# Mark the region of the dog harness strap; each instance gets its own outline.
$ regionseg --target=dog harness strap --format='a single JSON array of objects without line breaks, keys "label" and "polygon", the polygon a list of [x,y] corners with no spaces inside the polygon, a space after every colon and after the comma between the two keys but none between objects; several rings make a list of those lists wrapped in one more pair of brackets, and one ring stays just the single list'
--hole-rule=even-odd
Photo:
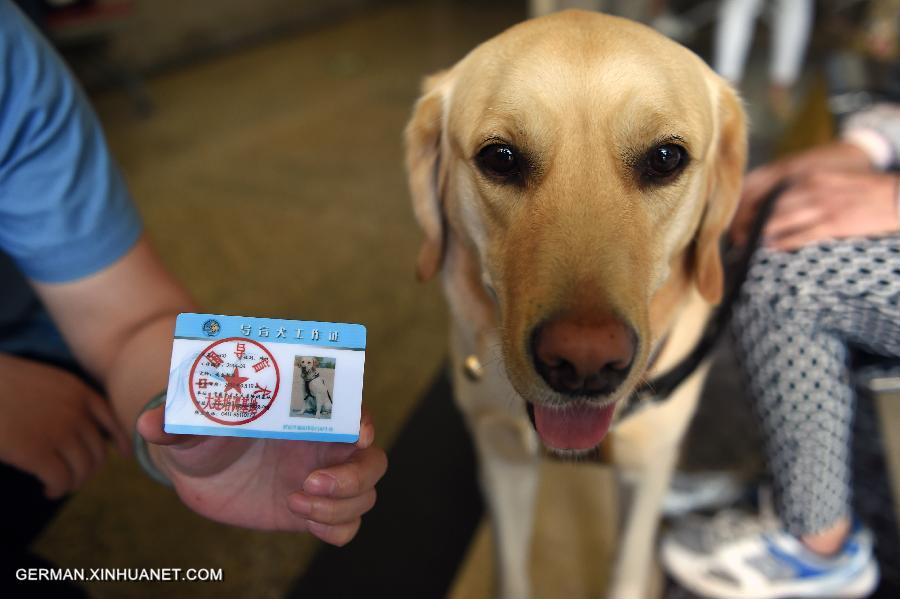
[{"label": "dog harness strap", "polygon": [[722,302],[708,324],[699,342],[689,354],[671,369],[661,375],[638,386],[625,404],[617,413],[617,420],[621,421],[634,413],[642,406],[649,403],[660,403],[666,400],[676,388],[684,382],[709,355],[727,328],[732,315],[732,308],[737,300],[750,267],[751,260],[760,244],[764,227],[775,206],[778,198],[786,188],[787,184],[780,184],[761,203],[752,225],[746,246],[739,254],[732,270],[731,284],[727,288]]},{"label": "dog harness strap", "polygon": [[665,334],[651,354],[648,361],[647,370],[652,369],[668,342],[669,338],[669,334],[667,333]]}]

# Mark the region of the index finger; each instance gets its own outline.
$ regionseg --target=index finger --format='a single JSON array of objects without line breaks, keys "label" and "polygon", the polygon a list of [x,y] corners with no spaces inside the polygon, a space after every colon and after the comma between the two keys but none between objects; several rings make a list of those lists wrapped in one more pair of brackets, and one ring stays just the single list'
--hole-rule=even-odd
[{"label": "index finger", "polygon": [[364,406],[362,409],[359,437],[355,445],[361,449],[365,449],[372,445],[375,436],[374,425],[370,413]]},{"label": "index finger", "polygon": [[347,462],[323,469],[317,470],[310,474],[303,483],[303,492],[309,495],[327,496],[341,498],[347,498],[354,497],[363,493],[374,487],[384,474],[387,467],[387,458],[383,450],[375,446],[355,452]]},{"label": "index finger", "polygon": [[140,415],[136,424],[136,434],[140,435],[149,443],[166,446],[172,446],[176,445],[180,448],[188,448],[198,444],[207,438],[206,436],[192,435],[177,435],[166,433],[163,428],[165,406],[161,406],[148,410]]}]

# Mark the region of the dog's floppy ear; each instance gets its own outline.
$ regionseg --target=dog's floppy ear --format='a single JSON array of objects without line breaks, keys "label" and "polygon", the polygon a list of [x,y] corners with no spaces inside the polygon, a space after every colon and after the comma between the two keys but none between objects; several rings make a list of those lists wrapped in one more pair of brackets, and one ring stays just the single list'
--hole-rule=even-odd
[{"label": "dog's floppy ear", "polygon": [[319,361],[317,357],[313,357],[312,360],[313,366],[314,368],[318,368],[319,365]]},{"label": "dog's floppy ear", "polygon": [[724,276],[720,252],[720,238],[728,226],[735,212],[741,192],[742,175],[745,167],[747,150],[746,119],[740,99],[728,84],[721,80],[718,85],[717,111],[718,135],[712,150],[714,162],[708,184],[705,210],[695,239],[694,256],[694,276],[698,291],[705,300],[713,304],[719,303],[723,294]]},{"label": "dog's floppy ear", "polygon": [[442,125],[444,108],[444,91],[449,71],[442,71],[425,79],[423,83],[423,94],[416,103],[412,117],[405,130],[406,165],[415,216],[426,235],[417,260],[417,276],[422,282],[434,276],[440,268],[443,258],[446,237],[440,183]]}]

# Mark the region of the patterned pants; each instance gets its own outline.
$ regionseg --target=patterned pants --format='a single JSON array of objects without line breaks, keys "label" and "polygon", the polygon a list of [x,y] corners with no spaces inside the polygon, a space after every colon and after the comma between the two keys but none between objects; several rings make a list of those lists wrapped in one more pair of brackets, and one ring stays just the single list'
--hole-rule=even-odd
[{"label": "patterned pants", "polygon": [[738,358],[749,381],[749,390],[760,422],[764,448],[773,480],[775,507],[786,529],[797,537],[823,531],[851,513],[850,438],[855,399],[848,364],[849,353],[858,350],[887,357],[900,357],[900,235],[875,238],[858,238],[825,242],[790,252],[758,250],[734,311],[733,325]]}]

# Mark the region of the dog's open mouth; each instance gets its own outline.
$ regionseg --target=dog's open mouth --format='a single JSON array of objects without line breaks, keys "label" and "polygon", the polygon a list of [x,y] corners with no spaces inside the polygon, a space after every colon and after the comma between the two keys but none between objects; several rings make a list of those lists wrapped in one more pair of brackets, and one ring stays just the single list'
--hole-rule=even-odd
[{"label": "dog's open mouth", "polygon": [[538,405],[527,402],[527,410],[532,423],[543,443],[553,449],[583,451],[595,448],[603,439],[609,431],[615,410],[615,403],[599,406],[581,403],[563,407],[554,407]]}]

